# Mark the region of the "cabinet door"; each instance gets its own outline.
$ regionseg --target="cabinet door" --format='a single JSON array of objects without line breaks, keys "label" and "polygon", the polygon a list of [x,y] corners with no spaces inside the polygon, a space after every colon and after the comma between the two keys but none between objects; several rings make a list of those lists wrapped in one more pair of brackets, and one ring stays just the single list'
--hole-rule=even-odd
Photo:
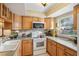
[{"label": "cabinet door", "polygon": [[24,56],[32,55],[32,51],[33,53],[32,48],[32,40],[23,40],[22,43],[23,55]]},{"label": "cabinet door", "polygon": [[22,19],[23,25],[23,29],[32,29],[32,21],[33,21],[32,17],[23,17],[23,21]]},{"label": "cabinet door", "polygon": [[12,23],[5,21],[4,22],[4,29],[12,29]]},{"label": "cabinet door", "polygon": [[33,22],[38,22],[39,20],[39,18],[37,17],[33,17]]},{"label": "cabinet door", "polygon": [[1,11],[2,7],[1,9],[1,2],[0,5],[0,16],[1,18],[1,14],[2,10]]},{"label": "cabinet door", "polygon": [[57,43],[57,56],[64,56],[64,46],[61,45]]},{"label": "cabinet door", "polygon": [[2,18],[7,19],[7,7],[3,4],[1,4],[2,11],[1,16]]},{"label": "cabinet door", "polygon": [[30,22],[25,21],[24,23],[23,21],[23,29],[32,29],[32,23]]},{"label": "cabinet door", "polygon": [[44,22],[44,18],[38,18],[39,20],[39,22]]},{"label": "cabinet door", "polygon": [[47,18],[45,18],[44,22],[45,20],[45,29],[50,29],[51,27],[51,19]]},{"label": "cabinet door", "polygon": [[52,56],[56,56],[56,42],[53,41],[49,39],[47,41],[47,49],[48,53]]},{"label": "cabinet door", "polygon": [[13,14],[13,18],[12,22],[13,20],[12,25],[12,29],[17,30],[21,30],[22,28],[22,17],[17,15]]}]

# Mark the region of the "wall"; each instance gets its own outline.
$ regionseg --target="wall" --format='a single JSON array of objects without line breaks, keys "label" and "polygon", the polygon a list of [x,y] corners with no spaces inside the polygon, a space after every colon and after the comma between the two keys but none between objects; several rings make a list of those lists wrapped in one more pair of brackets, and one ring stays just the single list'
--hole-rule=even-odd
[{"label": "wall", "polygon": [[[78,16],[77,21],[77,35],[79,35],[79,14],[76,16]],[[79,36],[77,36],[78,41],[77,39],[78,45],[77,43],[78,51],[78,57],[79,55]]]},{"label": "wall", "polygon": [[73,16],[73,13],[71,12],[64,14],[57,17],[55,17],[56,22],[58,27],[60,27],[60,23],[61,19],[69,16]]},{"label": "wall", "polygon": [[47,16],[54,13],[55,12],[63,8],[68,5],[70,4],[68,3],[58,3],[53,6],[45,13],[46,15]]}]

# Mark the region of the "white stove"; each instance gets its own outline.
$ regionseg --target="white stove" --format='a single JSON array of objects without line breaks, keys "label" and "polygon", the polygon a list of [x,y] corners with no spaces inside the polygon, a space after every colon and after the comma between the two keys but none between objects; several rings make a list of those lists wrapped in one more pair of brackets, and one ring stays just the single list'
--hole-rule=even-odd
[{"label": "white stove", "polygon": [[[32,33],[33,41],[33,55],[38,55],[44,53],[46,53],[46,40],[45,36],[41,37],[39,36],[42,35],[44,35],[44,33],[40,31],[36,31]],[[41,33],[42,34],[40,34],[40,33]]]},{"label": "white stove", "polygon": [[39,54],[46,53],[46,38],[34,38],[33,41],[33,53],[34,51],[33,55],[38,55]]}]

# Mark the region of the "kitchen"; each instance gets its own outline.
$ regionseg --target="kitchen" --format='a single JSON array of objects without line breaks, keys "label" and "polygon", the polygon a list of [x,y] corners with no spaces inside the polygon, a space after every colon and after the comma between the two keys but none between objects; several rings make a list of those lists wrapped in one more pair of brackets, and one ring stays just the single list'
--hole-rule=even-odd
[{"label": "kitchen", "polygon": [[78,36],[77,34],[78,29],[77,20],[78,16],[77,15],[79,12],[79,4],[75,3],[47,3],[49,4],[45,3],[0,3],[0,56],[76,56],[78,55],[77,44],[78,44],[77,40]]}]

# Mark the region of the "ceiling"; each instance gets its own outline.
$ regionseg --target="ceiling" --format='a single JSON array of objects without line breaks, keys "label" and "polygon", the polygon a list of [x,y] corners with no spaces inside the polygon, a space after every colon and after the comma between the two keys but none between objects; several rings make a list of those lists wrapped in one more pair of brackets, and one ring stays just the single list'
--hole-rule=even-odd
[{"label": "ceiling", "polygon": [[[49,9],[54,7],[57,3],[47,3],[49,4],[45,7],[41,5],[43,4],[39,3],[5,3],[6,6],[14,13],[21,16],[32,16],[45,18],[46,17],[45,13],[48,12]],[[73,10],[73,7],[77,4],[72,3],[71,4],[67,4],[69,5],[65,7],[49,15],[48,17],[55,17],[63,14],[69,12]],[[64,11],[64,12],[63,13],[63,11]]]},{"label": "ceiling", "polygon": [[14,13],[18,14],[16,15],[27,16],[34,16],[41,17],[45,17],[45,14],[44,14],[50,7],[55,5],[55,3],[47,3],[49,4],[45,7],[41,5],[43,4],[39,3],[6,3],[5,5]]}]

